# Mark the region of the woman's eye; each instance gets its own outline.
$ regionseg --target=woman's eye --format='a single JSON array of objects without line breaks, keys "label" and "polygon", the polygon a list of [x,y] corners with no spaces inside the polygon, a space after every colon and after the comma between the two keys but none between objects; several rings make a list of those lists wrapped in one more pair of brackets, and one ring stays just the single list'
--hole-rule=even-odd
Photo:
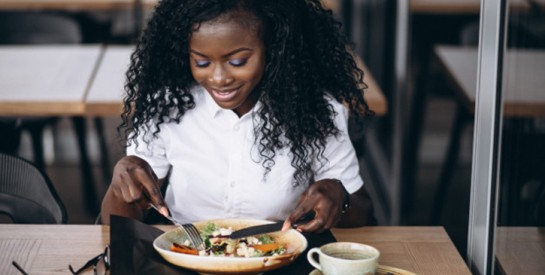
[{"label": "woman's eye", "polygon": [[230,64],[233,66],[237,67],[242,66],[247,63],[247,59],[233,59],[235,60],[230,60],[229,63]]},{"label": "woman's eye", "polygon": [[209,65],[210,63],[209,61],[201,60],[196,60],[195,63],[196,66],[199,67],[205,67]]}]

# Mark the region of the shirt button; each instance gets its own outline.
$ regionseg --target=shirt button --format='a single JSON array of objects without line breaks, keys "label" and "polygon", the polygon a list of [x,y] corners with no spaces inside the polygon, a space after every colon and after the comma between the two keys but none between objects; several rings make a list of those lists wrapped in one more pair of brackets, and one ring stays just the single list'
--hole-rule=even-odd
[{"label": "shirt button", "polygon": [[235,125],[233,129],[236,131],[238,131],[240,129],[239,125]]},{"label": "shirt button", "polygon": [[230,187],[234,187],[235,186],[235,182],[234,181],[230,183]]}]

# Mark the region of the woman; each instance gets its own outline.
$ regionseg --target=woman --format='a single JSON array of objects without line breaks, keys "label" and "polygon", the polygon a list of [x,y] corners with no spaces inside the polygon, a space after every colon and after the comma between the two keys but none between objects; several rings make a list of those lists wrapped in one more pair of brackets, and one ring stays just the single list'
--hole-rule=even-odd
[{"label": "woman", "polygon": [[[371,114],[362,96],[361,84],[363,76],[347,49],[347,41],[340,30],[340,26],[317,0],[167,0],[159,3],[131,59],[126,88],[128,94],[124,102],[123,124],[128,140],[127,156],[116,163],[112,183],[103,200],[101,218],[107,224],[111,213],[144,220],[151,203],[160,208],[162,215],[171,215],[181,223],[218,218],[254,218],[285,221],[284,230],[307,213],[314,211],[314,219],[297,227],[303,232],[320,232],[335,226],[363,226],[369,217],[371,206],[364,190],[356,156],[348,135],[347,124],[348,110],[341,102],[361,117]],[[169,184],[163,199],[160,189],[168,177]]]}]

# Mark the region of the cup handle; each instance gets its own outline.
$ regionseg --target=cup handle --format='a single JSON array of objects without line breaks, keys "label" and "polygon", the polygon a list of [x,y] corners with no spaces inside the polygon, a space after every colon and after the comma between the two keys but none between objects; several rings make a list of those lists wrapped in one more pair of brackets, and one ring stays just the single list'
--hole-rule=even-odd
[{"label": "cup handle", "polygon": [[320,254],[321,252],[321,250],[319,248],[315,247],[309,250],[307,254],[307,259],[309,263],[317,269],[321,271],[322,271],[321,265],[313,258],[313,254]]}]

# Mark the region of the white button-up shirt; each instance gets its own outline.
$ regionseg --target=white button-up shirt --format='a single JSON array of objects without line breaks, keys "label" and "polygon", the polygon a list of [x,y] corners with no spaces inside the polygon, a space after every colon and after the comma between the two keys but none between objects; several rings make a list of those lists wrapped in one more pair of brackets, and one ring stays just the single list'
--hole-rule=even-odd
[{"label": "white button-up shirt", "polygon": [[[249,112],[239,118],[233,111],[220,108],[203,88],[199,86],[191,90],[194,96],[196,107],[186,112],[179,123],[173,122],[161,124],[159,134],[148,147],[139,136],[139,146],[135,147],[134,143],[127,148],[127,155],[136,155],[147,161],[159,178],[165,178],[171,164],[172,169],[166,194],[165,201],[175,219],[183,223],[222,218],[239,218],[281,220],[285,219],[295,207],[298,199],[308,186],[303,184],[296,187],[292,186],[295,169],[291,165],[289,148],[277,152],[272,169],[266,176],[257,148],[254,144],[254,112],[259,107],[259,103]],[[324,165],[316,164],[315,179],[335,178],[341,180],[350,193],[354,192],[363,185],[355,152],[348,136],[347,126],[348,112],[345,107],[334,99],[329,100],[338,114],[334,121],[342,134],[338,137],[329,137],[325,152],[328,162]]]}]

